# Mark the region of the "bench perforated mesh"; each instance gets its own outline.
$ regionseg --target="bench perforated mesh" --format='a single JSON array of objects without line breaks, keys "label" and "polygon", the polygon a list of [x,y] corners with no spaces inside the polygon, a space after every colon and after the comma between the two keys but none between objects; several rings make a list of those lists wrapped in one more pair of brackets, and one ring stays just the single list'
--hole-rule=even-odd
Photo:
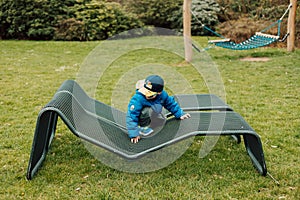
[{"label": "bench perforated mesh", "polygon": [[[163,128],[156,134],[151,137],[140,140],[138,144],[132,144],[127,136],[125,122],[125,113],[100,102],[89,97],[75,81],[69,80],[62,84],[50,102],[40,111],[37,122],[27,174],[28,179],[32,178],[45,158],[49,147],[54,136],[58,116],[62,119],[72,132],[77,136],[87,141],[112,152],[127,159],[137,159],[151,152],[185,139],[197,135],[232,135],[243,136],[246,149],[254,165],[262,175],[266,175],[266,167],[260,138],[242,117],[215,95],[178,95],[174,97],[181,105],[183,109],[189,110],[192,118],[184,120],[178,120],[170,116]],[[215,112],[208,112],[213,109]]]}]

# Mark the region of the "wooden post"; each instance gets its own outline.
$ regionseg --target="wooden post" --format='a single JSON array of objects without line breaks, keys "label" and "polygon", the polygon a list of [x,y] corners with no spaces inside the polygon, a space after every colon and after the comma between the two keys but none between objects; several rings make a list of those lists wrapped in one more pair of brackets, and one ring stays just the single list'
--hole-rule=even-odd
[{"label": "wooden post", "polygon": [[295,28],[296,19],[297,1],[298,0],[290,0],[291,5],[292,3],[292,8],[290,9],[288,18],[287,33],[289,33],[289,35],[287,39],[287,51],[291,52],[295,50],[295,40],[296,26]]},{"label": "wooden post", "polygon": [[188,63],[189,62],[192,60],[192,51],[191,34],[191,8],[192,0],[184,0],[183,7],[183,32],[185,51],[185,59]]}]

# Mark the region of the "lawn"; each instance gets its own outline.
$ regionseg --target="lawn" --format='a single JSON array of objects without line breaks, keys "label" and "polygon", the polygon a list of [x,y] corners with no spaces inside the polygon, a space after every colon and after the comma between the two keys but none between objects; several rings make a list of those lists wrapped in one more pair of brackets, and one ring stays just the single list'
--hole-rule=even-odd
[{"label": "lawn", "polygon": [[[194,52],[194,58],[200,67],[207,68],[206,72],[219,72],[210,74],[201,74],[198,69],[187,63],[179,56],[164,49],[145,48],[129,51],[113,60],[106,69],[102,67],[107,55],[113,55],[118,49],[127,48],[117,40],[106,43],[112,48],[106,50],[104,55],[94,51],[103,42],[56,42],[34,41],[0,41],[0,69],[1,74],[0,103],[0,156],[1,160],[0,199],[289,199],[300,199],[300,167],[299,163],[300,147],[300,78],[300,49],[290,53],[284,49],[272,48],[263,48],[245,51],[234,51],[218,48],[211,49],[205,53]],[[205,141],[205,137],[195,137],[193,143],[179,159],[162,169],[147,173],[128,173],[113,169],[101,162],[89,153],[80,139],[76,138],[60,120],[59,120],[55,138],[45,161],[33,180],[29,181],[25,178],[32,143],[36,120],[39,110],[47,103],[64,80],[69,79],[78,79],[95,98],[125,111],[129,97],[134,93],[134,82],[150,73],[157,73],[166,77],[167,91],[172,94],[189,92],[198,93],[216,92],[237,112],[242,115],[261,137],[268,171],[278,181],[279,185],[269,177],[260,176],[252,165],[243,144],[237,144],[229,138],[221,137],[208,155],[202,158],[199,157],[199,150]],[[99,75],[90,70],[84,71],[86,65],[92,66],[93,58],[104,62],[97,65],[95,70],[99,70]],[[195,37],[194,40],[201,45],[205,45],[207,38]],[[260,61],[246,61],[241,59],[250,58],[265,58]],[[221,83],[217,89],[209,81]],[[88,80],[93,80],[93,85],[88,84]],[[88,88],[95,85],[97,89]],[[174,46],[179,44],[172,42]]]}]

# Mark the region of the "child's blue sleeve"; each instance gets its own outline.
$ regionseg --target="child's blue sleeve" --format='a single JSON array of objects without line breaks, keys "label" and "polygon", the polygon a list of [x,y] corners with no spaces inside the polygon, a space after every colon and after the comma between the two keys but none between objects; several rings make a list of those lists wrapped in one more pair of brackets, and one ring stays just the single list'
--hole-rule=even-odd
[{"label": "child's blue sleeve", "polygon": [[143,107],[137,95],[134,95],[130,101],[128,105],[128,108],[126,116],[126,123],[128,134],[129,137],[132,138],[139,136],[139,131],[138,126],[139,118],[141,111]]},{"label": "child's blue sleeve", "polygon": [[165,91],[162,93],[164,101],[163,100],[164,104],[163,106],[170,112],[176,117],[174,118],[179,118],[183,115],[185,114],[182,109],[181,109],[179,105],[175,100],[173,96],[169,96]]}]

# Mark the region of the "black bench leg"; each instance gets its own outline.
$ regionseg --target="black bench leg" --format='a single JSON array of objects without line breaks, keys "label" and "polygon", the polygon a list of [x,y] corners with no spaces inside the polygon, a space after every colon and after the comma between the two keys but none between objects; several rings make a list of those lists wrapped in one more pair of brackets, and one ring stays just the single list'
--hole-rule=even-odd
[{"label": "black bench leg", "polygon": [[51,143],[54,137],[55,131],[56,129],[58,114],[52,111],[41,111],[38,117],[33,142],[32,148],[26,176],[28,180],[31,180],[32,178],[39,168],[44,160],[49,149]]},{"label": "black bench leg", "polygon": [[264,155],[262,147],[261,141],[258,135],[252,134],[247,134],[243,135],[245,145],[247,152],[251,159],[253,164],[261,175],[266,176],[267,172],[267,170],[265,162]]},{"label": "black bench leg", "polygon": [[238,144],[241,143],[241,136],[239,135],[231,135],[231,136]]}]

